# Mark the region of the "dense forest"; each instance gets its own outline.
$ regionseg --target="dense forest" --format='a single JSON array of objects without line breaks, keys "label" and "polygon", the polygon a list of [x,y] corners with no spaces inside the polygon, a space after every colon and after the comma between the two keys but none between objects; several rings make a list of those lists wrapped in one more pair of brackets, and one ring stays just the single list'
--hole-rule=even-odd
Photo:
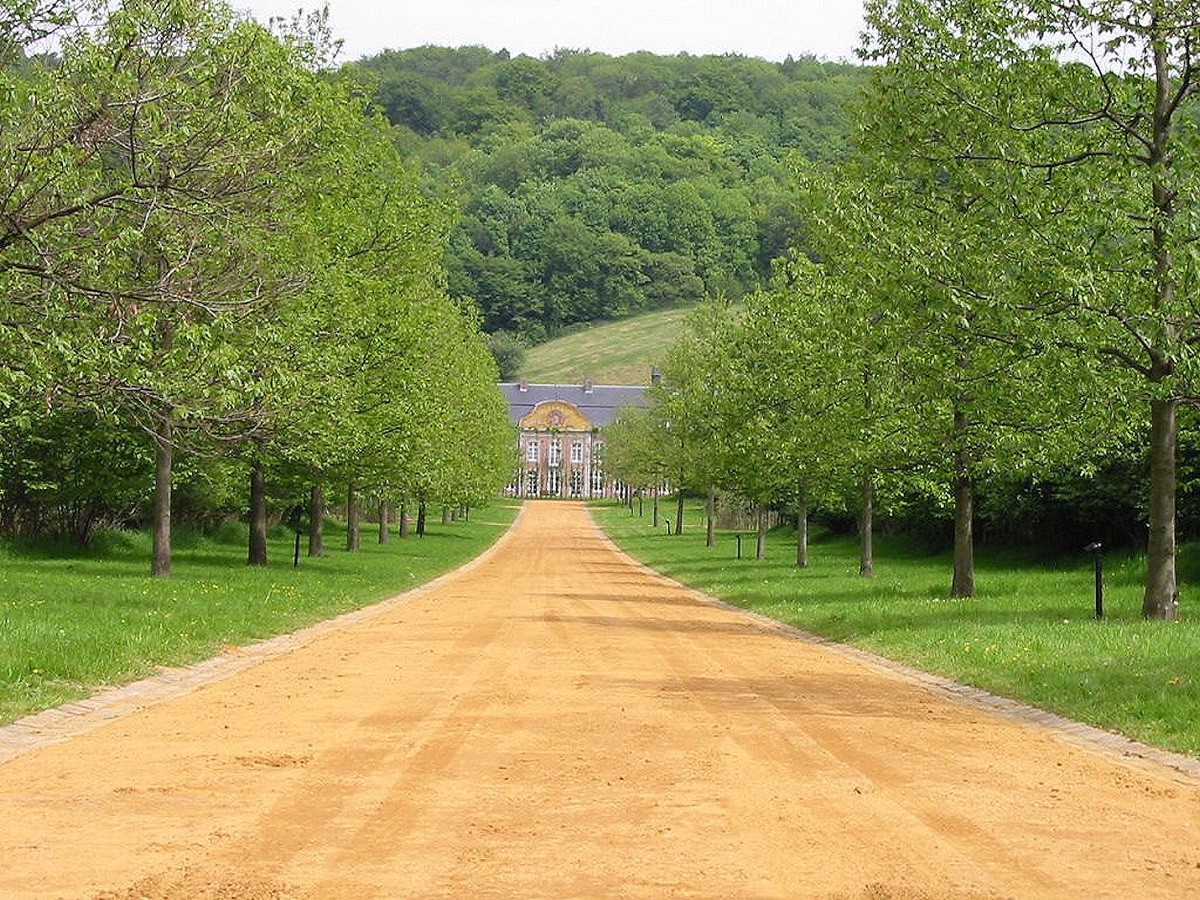
[{"label": "dense forest", "polygon": [[737,56],[658,56],[643,52],[621,57],[565,49],[541,60],[473,47],[424,47],[374,56],[351,67],[399,132],[402,149],[423,161],[427,190],[457,191],[462,213],[451,236],[447,264],[450,294],[476,303],[487,332],[509,332],[535,343],[574,323],[616,318],[720,296],[737,299],[767,282],[773,261],[803,238],[799,193],[791,160],[834,161],[847,153],[851,123],[849,107],[866,82],[866,69],[805,58],[777,63]]}]

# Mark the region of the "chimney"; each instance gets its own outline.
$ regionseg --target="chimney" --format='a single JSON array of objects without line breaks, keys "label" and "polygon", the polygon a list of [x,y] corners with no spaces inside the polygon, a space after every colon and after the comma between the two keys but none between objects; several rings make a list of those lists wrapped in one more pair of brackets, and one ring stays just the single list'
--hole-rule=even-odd
[{"label": "chimney", "polygon": [[654,386],[660,385],[662,378],[662,374],[660,368],[656,365],[652,367],[651,374],[651,384]]}]

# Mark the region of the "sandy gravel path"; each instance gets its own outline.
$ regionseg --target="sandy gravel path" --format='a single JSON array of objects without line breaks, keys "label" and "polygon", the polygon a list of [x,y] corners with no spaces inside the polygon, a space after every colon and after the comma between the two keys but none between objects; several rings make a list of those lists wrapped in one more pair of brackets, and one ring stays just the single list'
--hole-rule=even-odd
[{"label": "sandy gravel path", "polygon": [[946,700],[916,682],[848,654],[783,635],[743,615],[709,604],[630,564],[604,540],[578,504],[534,503],[488,558],[428,590],[389,604],[212,683],[95,726],[85,709],[67,726],[88,732],[53,746],[21,751],[0,766],[0,897],[162,898],[631,897],[1007,898],[1200,898],[1200,778],[1072,745],[1048,730]]}]

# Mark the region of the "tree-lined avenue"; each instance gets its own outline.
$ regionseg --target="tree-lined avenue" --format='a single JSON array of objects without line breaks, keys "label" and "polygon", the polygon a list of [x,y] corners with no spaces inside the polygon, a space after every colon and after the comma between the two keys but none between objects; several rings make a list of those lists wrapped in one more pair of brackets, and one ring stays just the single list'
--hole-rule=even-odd
[{"label": "tree-lined avenue", "polygon": [[180,897],[695,896],[888,898],[1200,896],[1200,779],[1066,743],[1054,733],[945,700],[909,679],[845,653],[795,638],[696,596],[630,563],[600,535],[579,503],[529,503],[515,527],[486,558],[423,592],[389,602],[358,621],[198,690],[0,764],[0,895],[15,897]]}]

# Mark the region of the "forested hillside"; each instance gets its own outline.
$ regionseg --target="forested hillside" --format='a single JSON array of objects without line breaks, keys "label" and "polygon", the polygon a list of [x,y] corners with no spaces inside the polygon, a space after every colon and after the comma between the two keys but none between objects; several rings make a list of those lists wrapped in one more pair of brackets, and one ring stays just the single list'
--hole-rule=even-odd
[{"label": "forested hillside", "polygon": [[803,242],[799,195],[788,157],[833,161],[848,152],[849,105],[866,81],[866,69],[805,58],[776,63],[742,57],[656,56],[645,52],[621,57],[563,49],[542,60],[483,49],[425,47],[375,56],[353,67],[400,133],[407,153],[422,160],[429,189],[459,191],[462,214],[451,237],[447,264],[450,294],[476,302],[487,331],[510,330],[535,343],[566,325],[693,303],[709,296],[738,297],[760,285],[789,243]]}]

